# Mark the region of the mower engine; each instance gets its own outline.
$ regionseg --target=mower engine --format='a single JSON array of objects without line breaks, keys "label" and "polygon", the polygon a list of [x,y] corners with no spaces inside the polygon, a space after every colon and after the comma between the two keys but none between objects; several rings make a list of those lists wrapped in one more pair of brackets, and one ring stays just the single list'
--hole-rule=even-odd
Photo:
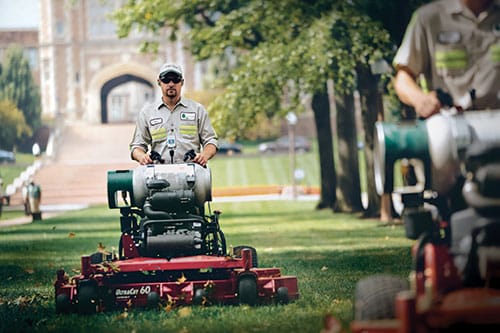
[{"label": "mower engine", "polygon": [[[225,253],[225,243],[222,233],[218,232],[217,221],[217,214],[210,216],[211,221],[204,221],[204,206],[206,202],[211,201],[211,179],[210,170],[193,163],[164,165],[156,164],[140,166],[133,170],[108,171],[108,204],[111,209],[120,208],[122,232],[125,236],[122,243],[129,241],[130,236],[139,255],[151,257],[171,257],[202,254]],[[210,248],[203,242],[209,235],[221,242],[212,243]],[[142,216],[139,226],[135,226],[137,222],[135,212]],[[128,253],[126,257],[134,256],[134,253]]]},{"label": "mower engine", "polygon": [[394,186],[394,162],[404,159],[415,159],[421,161],[424,169],[425,179],[424,189],[435,191],[442,196],[448,194],[457,181],[457,177],[463,174],[462,164],[463,165],[466,149],[474,142],[498,142],[500,138],[498,127],[500,123],[500,110],[493,110],[489,111],[476,111],[460,113],[442,113],[425,120],[403,122],[398,124],[391,123],[377,122],[375,126],[374,159],[375,179],[377,191],[380,194],[393,192]]}]

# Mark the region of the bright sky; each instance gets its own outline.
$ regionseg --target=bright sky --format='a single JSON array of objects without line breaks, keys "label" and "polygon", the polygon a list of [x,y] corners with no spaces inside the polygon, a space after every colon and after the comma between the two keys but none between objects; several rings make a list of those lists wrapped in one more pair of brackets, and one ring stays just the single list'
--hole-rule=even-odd
[{"label": "bright sky", "polygon": [[39,28],[40,18],[40,0],[0,0],[0,29],[13,28]]}]

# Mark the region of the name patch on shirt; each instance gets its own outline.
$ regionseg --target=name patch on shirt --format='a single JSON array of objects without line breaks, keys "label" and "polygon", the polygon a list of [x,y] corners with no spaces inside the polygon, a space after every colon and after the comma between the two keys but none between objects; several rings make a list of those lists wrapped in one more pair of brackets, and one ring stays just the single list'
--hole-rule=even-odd
[{"label": "name patch on shirt", "polygon": [[182,112],[180,115],[180,119],[183,120],[192,121],[196,119],[196,114],[193,112]]},{"label": "name patch on shirt", "polygon": [[151,118],[150,121],[150,125],[152,125],[152,126],[161,124],[163,121],[163,119],[161,118]]}]

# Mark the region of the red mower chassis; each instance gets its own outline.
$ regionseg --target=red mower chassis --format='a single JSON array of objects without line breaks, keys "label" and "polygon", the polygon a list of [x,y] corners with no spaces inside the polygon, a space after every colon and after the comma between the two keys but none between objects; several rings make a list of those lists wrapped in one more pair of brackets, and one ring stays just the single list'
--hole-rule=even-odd
[{"label": "red mower chassis", "polygon": [[167,259],[139,257],[123,260],[107,261],[97,264],[90,264],[90,256],[82,256],[81,274],[69,279],[63,270],[58,271],[55,285],[56,311],[63,312],[91,313],[119,308],[134,307],[157,307],[161,304],[168,305],[211,304],[245,304],[252,305],[275,302],[284,303],[299,298],[297,278],[292,276],[282,276],[279,268],[252,268],[252,252],[248,249],[243,249],[240,258],[203,255]]},{"label": "red mower chassis", "polygon": [[[409,333],[436,332],[442,330],[456,332],[456,328],[467,332],[467,325],[472,325],[474,331],[482,332],[500,327],[500,290],[486,287],[464,288],[461,284],[460,279],[447,246],[432,244],[426,244],[424,250],[424,262],[425,268],[415,274],[415,278],[411,281],[413,290],[399,292],[395,298],[395,319],[373,320],[359,320],[351,322],[351,332],[356,333]],[[499,272],[500,267],[491,268]]]}]

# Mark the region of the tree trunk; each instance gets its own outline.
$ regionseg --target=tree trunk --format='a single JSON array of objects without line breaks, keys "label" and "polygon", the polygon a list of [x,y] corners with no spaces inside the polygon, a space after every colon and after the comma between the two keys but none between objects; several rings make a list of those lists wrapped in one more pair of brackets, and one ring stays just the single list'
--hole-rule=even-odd
[{"label": "tree trunk", "polygon": [[359,168],[359,164],[356,133],[354,102],[354,98],[352,93],[345,95],[336,93],[337,121],[338,151],[337,178],[338,182],[336,211],[350,213],[363,211],[361,196]]},{"label": "tree trunk", "polygon": [[320,165],[321,188],[320,199],[315,209],[323,209],[327,208],[334,209],[337,201],[335,190],[336,188],[336,176],[334,160],[332,132],[330,114],[330,108],[326,85],[326,83],[323,91],[315,93],[312,100],[312,108],[314,112],[314,116],[317,133],[318,146]]},{"label": "tree trunk", "polygon": [[367,187],[368,204],[364,213],[364,217],[377,217],[380,213],[380,196],[376,193],[374,167],[374,125],[380,116],[383,116],[383,104],[381,92],[378,88],[380,80],[370,72],[370,68],[358,66],[357,70],[358,80],[358,87],[360,94],[360,99],[362,120],[364,131],[364,147]]}]

